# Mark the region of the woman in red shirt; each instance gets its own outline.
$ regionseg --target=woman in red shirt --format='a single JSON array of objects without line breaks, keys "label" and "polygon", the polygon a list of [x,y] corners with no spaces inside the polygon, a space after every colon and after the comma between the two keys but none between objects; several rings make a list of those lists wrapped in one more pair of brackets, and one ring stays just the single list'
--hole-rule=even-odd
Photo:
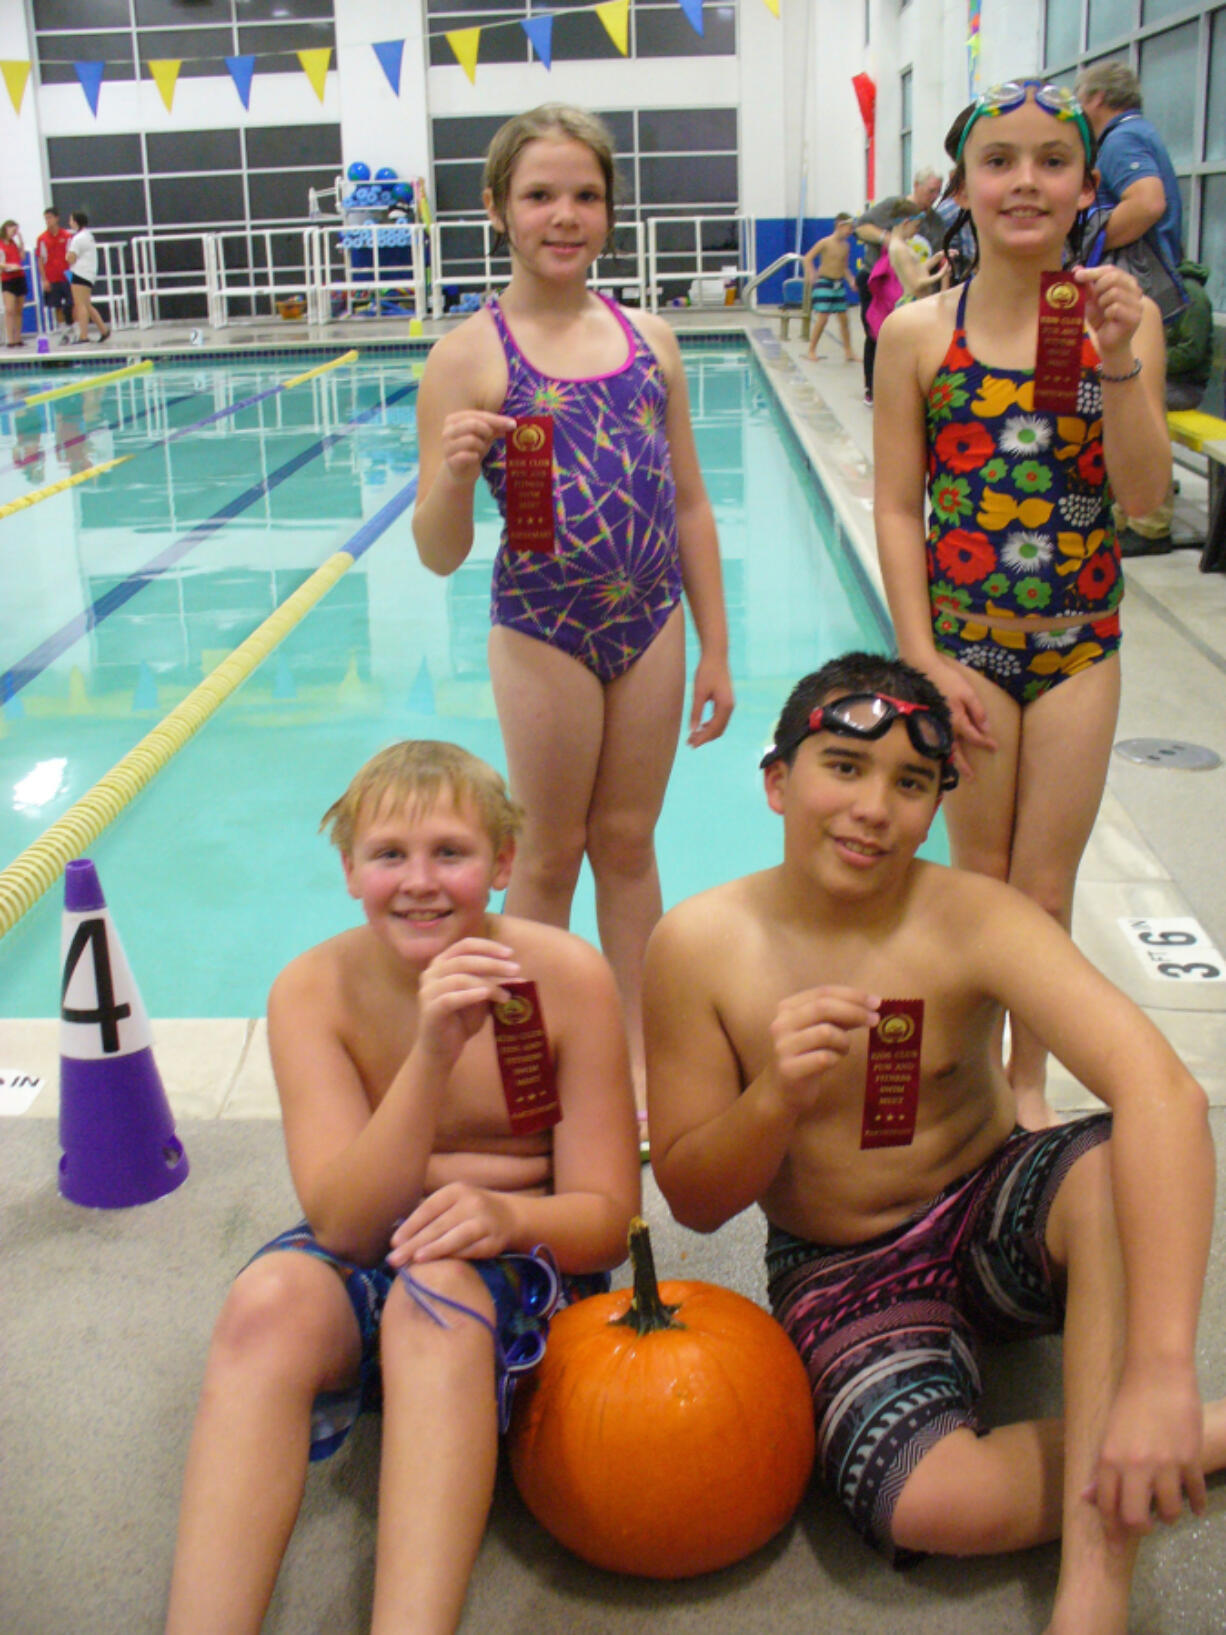
[{"label": "woman in red shirt", "polygon": [[2,278],[6,340],[8,347],[22,346],[23,310],[27,294],[27,284],[24,267],[24,247],[17,222],[9,218],[0,229],[0,280]]}]

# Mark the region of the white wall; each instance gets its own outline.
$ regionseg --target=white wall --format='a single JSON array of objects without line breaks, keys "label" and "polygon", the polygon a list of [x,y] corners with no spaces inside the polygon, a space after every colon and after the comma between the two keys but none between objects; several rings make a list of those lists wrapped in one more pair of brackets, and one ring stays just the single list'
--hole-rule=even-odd
[{"label": "white wall", "polygon": [[[805,126],[810,154],[809,215],[823,216],[860,208],[865,196],[864,135],[850,79],[856,72],[867,72],[876,84],[876,198],[907,189],[912,178],[900,175],[900,75],[906,67],[912,70],[912,171],[929,165],[943,173],[948,167],[942,141],[949,124],[969,99],[967,0],[912,0],[900,10],[898,0],[871,0],[869,42],[864,44],[863,0],[812,0],[815,24],[806,54],[809,77]],[[985,5],[982,24],[978,87],[1033,73],[1040,59],[1041,0],[1008,0],[1007,5]]]},{"label": "white wall", "polygon": [[[43,212],[47,202],[37,100],[36,72],[32,70],[25,90],[20,114],[15,114],[5,86],[0,80],[0,150],[3,154],[4,180],[0,219],[17,219],[27,249],[33,251],[38,234],[44,230]],[[25,7],[0,1],[0,60],[32,60],[31,39],[26,26]]]}]

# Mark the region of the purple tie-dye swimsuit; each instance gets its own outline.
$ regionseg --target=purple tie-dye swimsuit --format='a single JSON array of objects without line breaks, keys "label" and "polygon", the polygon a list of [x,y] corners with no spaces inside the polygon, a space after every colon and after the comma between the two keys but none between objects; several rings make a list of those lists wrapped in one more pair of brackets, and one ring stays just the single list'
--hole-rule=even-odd
[{"label": "purple tie-dye swimsuit", "polygon": [[[508,549],[505,528],[494,570],[490,620],[550,644],[581,661],[603,684],[615,680],[644,653],[681,599],[682,586],[673,479],[666,432],[667,387],[655,354],[614,302],[601,295],[622,328],[630,350],[624,364],[607,375],[575,380],[548,377],[534,368],[518,348],[496,298],[488,306],[504,348],[509,382],[501,412],[510,416],[551,414],[554,425],[555,554]],[[498,438],[483,461],[484,473],[505,523],[505,442]]]}]

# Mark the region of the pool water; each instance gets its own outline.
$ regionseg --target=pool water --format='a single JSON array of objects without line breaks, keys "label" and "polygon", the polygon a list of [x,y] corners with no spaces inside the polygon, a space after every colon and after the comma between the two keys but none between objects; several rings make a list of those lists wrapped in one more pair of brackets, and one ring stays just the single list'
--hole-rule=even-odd
[{"label": "pool water", "polygon": [[[399,737],[449,738],[505,769],[485,657],[496,512],[480,488],[477,542],[468,563],[444,581],[418,564],[408,521],[416,478],[413,396],[421,365],[406,353],[366,356],[286,391],[277,387],[321,357],[173,365],[33,409],[12,410],[13,376],[0,389],[0,849],[0,866],[23,851],[333,553],[359,540],[356,564],[89,849],[146,1006],[155,1017],[260,1016],[274,975],[299,950],[356,922],[335,855],[316,826],[366,756]],[[743,342],[684,348],[699,455],[720,531],[738,707],[723,739],[696,751],[681,747],[657,837],[666,904],[778,859],[778,820],[766,809],[756,764],[787,690],[799,675],[851,646],[885,649],[885,625],[833,535],[837,527]],[[62,892],[56,886],[0,942],[0,1016],[54,1016],[58,1010]],[[6,516],[6,503],[96,464],[130,454],[126,464]],[[593,894],[585,874],[572,926],[595,941]],[[21,393],[65,381],[22,376]]]}]

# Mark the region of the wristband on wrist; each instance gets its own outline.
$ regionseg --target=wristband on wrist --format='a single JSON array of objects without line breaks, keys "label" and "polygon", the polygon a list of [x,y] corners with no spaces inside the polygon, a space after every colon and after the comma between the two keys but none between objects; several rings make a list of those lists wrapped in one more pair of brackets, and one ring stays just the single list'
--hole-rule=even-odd
[{"label": "wristband on wrist", "polygon": [[1108,373],[1100,367],[1099,374],[1100,381],[1107,383],[1121,383],[1129,381],[1138,376],[1142,369],[1142,362],[1141,358],[1136,358],[1130,370],[1122,374],[1112,374]]}]

